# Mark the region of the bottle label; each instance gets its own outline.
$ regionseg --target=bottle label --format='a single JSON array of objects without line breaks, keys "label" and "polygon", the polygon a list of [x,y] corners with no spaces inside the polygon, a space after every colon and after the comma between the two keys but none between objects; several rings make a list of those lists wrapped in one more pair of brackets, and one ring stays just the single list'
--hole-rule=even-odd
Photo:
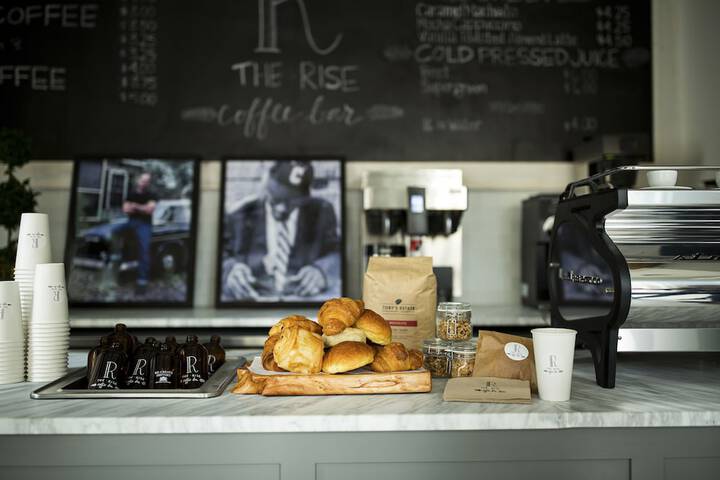
[{"label": "bottle label", "polygon": [[199,360],[197,356],[188,355],[185,359],[185,372],[181,375],[180,380],[180,385],[187,385],[195,383],[203,383],[206,381],[202,376],[198,367]]},{"label": "bottle label", "polygon": [[156,370],[154,373],[154,381],[155,385],[170,385],[174,382],[172,380],[174,372],[171,370]]},{"label": "bottle label", "polygon": [[216,358],[215,355],[209,354],[208,357],[208,371],[209,375],[212,375],[215,371]]},{"label": "bottle label", "polygon": [[114,361],[106,361],[102,367],[101,374],[89,387],[92,389],[118,389],[118,384],[117,376],[118,364]]}]

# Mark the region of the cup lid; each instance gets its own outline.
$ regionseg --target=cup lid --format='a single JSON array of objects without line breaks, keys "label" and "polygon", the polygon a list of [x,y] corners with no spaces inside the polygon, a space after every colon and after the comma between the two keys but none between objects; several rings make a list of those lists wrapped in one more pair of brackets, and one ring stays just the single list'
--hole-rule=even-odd
[{"label": "cup lid", "polygon": [[539,334],[541,335],[545,334],[550,335],[576,335],[577,331],[573,329],[548,327],[544,327],[542,328],[536,328],[531,330],[531,334],[535,335]]}]

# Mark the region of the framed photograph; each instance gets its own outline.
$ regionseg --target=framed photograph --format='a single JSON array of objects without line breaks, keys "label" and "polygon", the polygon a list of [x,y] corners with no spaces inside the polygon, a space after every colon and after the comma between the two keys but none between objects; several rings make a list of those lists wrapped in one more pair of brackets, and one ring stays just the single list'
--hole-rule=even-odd
[{"label": "framed photograph", "polygon": [[198,197],[199,163],[195,158],[98,157],[75,159],[65,256],[69,302],[74,306],[118,306],[129,307],[192,306]]},{"label": "framed photograph", "polygon": [[344,162],[342,158],[291,157],[287,158],[227,158],[223,160],[220,218],[221,230],[218,252],[216,303],[219,307],[244,306],[318,306],[328,298],[340,296],[344,290]]}]

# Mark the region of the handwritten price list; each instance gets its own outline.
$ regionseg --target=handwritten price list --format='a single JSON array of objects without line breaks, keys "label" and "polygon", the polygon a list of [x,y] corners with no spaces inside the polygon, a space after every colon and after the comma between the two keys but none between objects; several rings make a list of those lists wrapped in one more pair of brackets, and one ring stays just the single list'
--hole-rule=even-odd
[{"label": "handwritten price list", "polygon": [[158,103],[158,42],[157,0],[119,0],[119,46],[120,74],[119,97],[121,102],[137,105],[151,107]]}]

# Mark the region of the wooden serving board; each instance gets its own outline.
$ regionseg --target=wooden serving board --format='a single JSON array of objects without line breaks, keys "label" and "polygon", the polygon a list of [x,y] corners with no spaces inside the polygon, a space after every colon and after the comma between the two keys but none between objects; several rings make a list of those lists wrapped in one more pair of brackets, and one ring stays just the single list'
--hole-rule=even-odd
[{"label": "wooden serving board", "polygon": [[425,370],[421,371],[378,373],[370,371],[366,373],[344,374],[274,375],[259,375],[244,367],[237,369],[238,382],[231,393],[240,394],[260,394],[266,396],[366,394],[419,393],[430,392],[432,387],[430,372]]}]

